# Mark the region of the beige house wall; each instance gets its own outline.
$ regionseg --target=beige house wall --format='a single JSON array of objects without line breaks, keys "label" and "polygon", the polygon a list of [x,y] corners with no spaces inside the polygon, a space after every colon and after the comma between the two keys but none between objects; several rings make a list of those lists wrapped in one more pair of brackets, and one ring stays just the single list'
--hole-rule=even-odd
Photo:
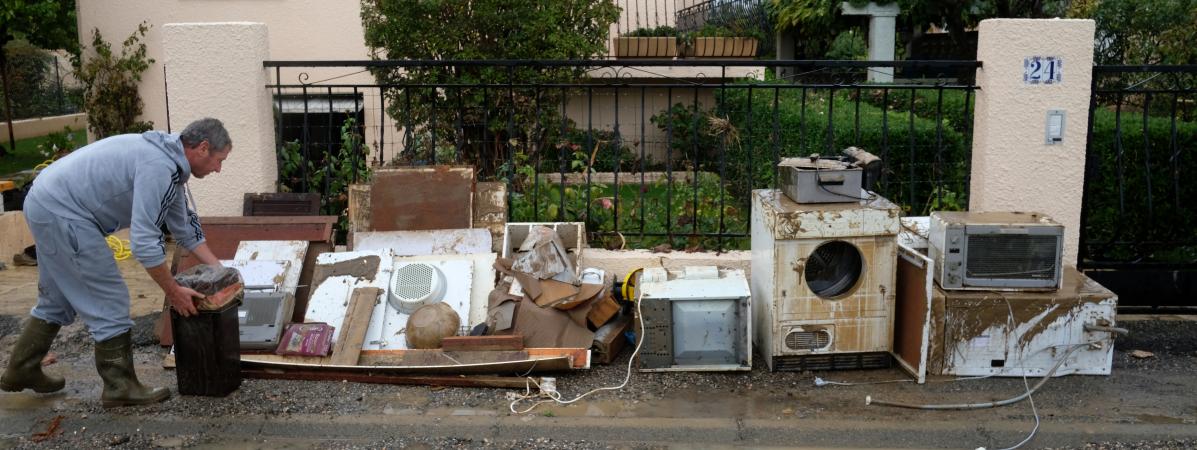
[{"label": "beige house wall", "polygon": [[163,62],[181,69],[169,77],[173,83],[171,102],[177,109],[171,115],[174,130],[181,131],[190,122],[208,116],[216,116],[222,120],[232,139],[232,150],[223,164],[222,172],[209,174],[203,179],[192,178],[189,185],[198,212],[205,216],[240,216],[245,193],[274,192],[277,169],[270,94],[264,87],[267,77],[261,62],[267,55],[268,30],[264,24],[244,22],[219,23],[171,23],[163,26]]},{"label": "beige house wall", "polygon": [[[73,131],[83,132],[87,126],[87,115],[82,113],[12,121],[15,139],[24,139],[43,136],[53,133],[62,132],[64,127],[69,127]],[[8,126],[6,122],[0,121],[0,135],[7,139],[8,133]]]},{"label": "beige house wall", "polygon": [[[978,59],[984,66],[977,71],[977,80],[969,209],[976,211],[1034,211],[1046,214],[1065,226],[1064,262],[1071,265],[1076,263],[1079,239],[1095,25],[1092,20],[1026,19],[993,19],[982,21],[979,27]],[[1024,59],[1035,56],[1053,56],[1063,59],[1061,83],[1031,84],[1023,82]],[[1048,110],[1062,110],[1066,113],[1063,141],[1052,146],[1045,143]]]},{"label": "beige house wall", "polygon": [[[360,1],[354,0],[78,0],[77,7],[81,43],[90,43],[93,29],[99,29],[106,40],[119,49],[120,43],[133,32],[143,20],[152,26],[144,39],[148,56],[156,61],[142,76],[139,92],[145,104],[143,119],[153,121],[157,129],[166,130],[166,82],[171,80],[171,67],[165,67],[168,77],[164,77],[163,26],[169,23],[228,22],[245,21],[265,24],[269,31],[269,60],[359,60],[370,59],[365,45],[360,17]],[[313,81],[361,70],[359,68],[305,70]],[[373,78],[364,72],[338,80],[347,83],[373,83]],[[241,114],[234,111],[195,111],[190,113],[217,117]],[[283,82],[297,84],[296,73]],[[176,119],[171,131],[178,132],[181,126]],[[173,116],[181,111],[171,110]]]}]

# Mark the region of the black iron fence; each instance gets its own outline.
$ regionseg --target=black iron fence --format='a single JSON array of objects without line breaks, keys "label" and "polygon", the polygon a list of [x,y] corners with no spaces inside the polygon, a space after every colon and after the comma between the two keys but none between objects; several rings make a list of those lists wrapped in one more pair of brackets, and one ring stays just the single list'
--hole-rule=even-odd
[{"label": "black iron fence", "polygon": [[1197,292],[1197,211],[1188,202],[1197,196],[1197,161],[1194,157],[1194,144],[1197,140],[1197,65],[1182,66],[1094,66],[1079,258],[1078,265],[1119,294],[1121,303],[1127,306],[1197,306],[1193,293]]},{"label": "black iron fence", "polygon": [[69,63],[66,59],[46,51],[25,45],[18,45],[8,60],[7,72],[9,77],[7,94],[0,90],[0,108],[5,108],[5,114],[0,116],[0,120],[8,119],[17,120],[80,113],[82,101],[82,89],[72,77]]},{"label": "black iron fence", "polygon": [[[323,193],[329,213],[340,213],[346,185],[366,178],[371,168],[400,165],[471,164],[481,181],[494,180],[508,183],[510,221],[586,221],[593,246],[747,249],[749,194],[752,189],[777,186],[776,164],[781,157],[838,153],[848,145],[866,149],[886,161],[877,190],[916,216],[934,209],[964,209],[967,205],[975,61],[655,61],[592,60],[581,61],[266,61],[276,80],[268,86],[275,94],[281,190]],[[902,80],[892,84],[867,83],[867,73],[877,67],[931,71],[936,77]]]}]

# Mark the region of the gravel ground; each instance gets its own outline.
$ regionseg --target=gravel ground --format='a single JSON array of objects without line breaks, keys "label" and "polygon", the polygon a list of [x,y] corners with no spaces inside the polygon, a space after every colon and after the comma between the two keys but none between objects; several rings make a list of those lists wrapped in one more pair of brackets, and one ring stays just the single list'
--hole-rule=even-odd
[{"label": "gravel ground", "polygon": [[[895,410],[858,407],[865,394],[900,400],[980,398],[989,401],[1017,395],[1024,389],[1021,379],[1010,378],[918,385],[906,383],[814,388],[814,377],[853,382],[871,382],[907,378],[898,369],[836,372],[768,372],[760,359],[750,373],[632,373],[631,382],[622,390],[604,392],[591,398],[597,405],[614,407],[613,411],[669,417],[769,417],[787,415],[825,419],[892,420]],[[1180,392],[1193,387],[1185,383],[1197,369],[1197,322],[1136,321],[1123,323],[1132,334],[1115,342],[1114,377],[1068,377],[1050,381],[1034,398],[1044,421],[1136,423],[1135,391],[1162,398],[1160,408],[1190,420],[1197,417],[1197,409]],[[410,411],[416,415],[445,410],[473,409],[507,415],[509,389],[445,388],[348,383],[246,379],[241,388],[226,398],[176,397],[165,403],[119,410],[119,415],[138,417],[271,417],[284,422],[289,415],[347,415]],[[53,405],[54,413],[73,417],[109,414],[98,403],[100,386],[92,365],[92,341],[81,323],[63,328],[53,349],[61,361],[50,370],[68,371],[67,395]],[[320,443],[321,448],[620,448],[601,443],[541,438],[514,441],[376,436],[353,442]],[[201,435],[163,436],[148,434],[96,434],[59,437],[37,448],[95,448],[118,444],[120,448],[203,447],[228,445]],[[152,335],[156,314],[136,318],[133,332],[137,362],[150,368],[138,370],[143,382],[150,385],[175,387],[174,372],[153,369],[164,353]],[[558,389],[566,399],[596,387],[619,385],[624,380],[631,348],[614,364],[556,376]],[[1100,442],[1071,448],[1100,449],[1197,448],[1197,441],[1187,440],[1136,442]],[[1025,404],[970,414],[980,422],[1000,420],[1034,422]],[[577,410],[545,404],[533,413],[544,417],[578,415]],[[0,448],[33,446],[27,437],[0,437]],[[7,363],[8,348],[16,336],[0,337],[0,363]],[[0,331],[15,329],[18,318],[0,315]],[[940,412],[902,413],[906,417],[954,417]],[[1132,350],[1148,350],[1156,356],[1142,360],[1130,356]],[[1094,398],[1126,391],[1124,399]],[[246,448],[261,448],[253,442],[244,442]],[[308,448],[313,444],[298,442],[295,446]]]},{"label": "gravel ground", "polygon": [[[1081,447],[1065,447],[1068,448],[1090,450],[1130,450],[1165,449],[1169,450],[1184,449],[1193,449],[1197,448],[1197,441],[1191,440],[1161,440],[1157,441],[1145,441],[1129,443],[1108,442],[1094,443],[1090,443]],[[1053,447],[1045,450],[1055,450]]]},{"label": "gravel ground", "polygon": [[20,331],[20,319],[12,316],[0,315],[0,339],[11,334],[18,334]]}]

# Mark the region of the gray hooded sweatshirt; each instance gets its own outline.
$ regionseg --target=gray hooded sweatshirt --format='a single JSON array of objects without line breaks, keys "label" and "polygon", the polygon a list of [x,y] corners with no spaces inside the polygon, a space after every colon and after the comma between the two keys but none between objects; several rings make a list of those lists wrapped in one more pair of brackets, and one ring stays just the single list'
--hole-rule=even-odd
[{"label": "gray hooded sweatshirt", "polygon": [[165,223],[179,244],[190,251],[205,241],[197,214],[187,207],[184,191],[191,170],[178,136],[157,131],[113,136],[88,145],[56,161],[38,174],[25,202],[34,202],[49,212],[64,219],[91,222],[105,235],[129,227],[133,255],[146,268],[164,264],[166,253],[161,227]]}]

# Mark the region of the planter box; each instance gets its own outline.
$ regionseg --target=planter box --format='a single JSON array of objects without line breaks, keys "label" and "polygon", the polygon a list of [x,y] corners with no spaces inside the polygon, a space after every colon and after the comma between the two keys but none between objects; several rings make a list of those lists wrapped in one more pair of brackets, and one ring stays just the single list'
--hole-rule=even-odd
[{"label": "planter box", "polygon": [[617,37],[613,39],[613,45],[614,53],[617,58],[672,58],[677,56],[677,39],[674,37]]},{"label": "planter box", "polygon": [[695,37],[692,45],[687,47],[687,56],[698,58],[753,58],[757,55],[758,40],[754,38],[736,37]]}]

